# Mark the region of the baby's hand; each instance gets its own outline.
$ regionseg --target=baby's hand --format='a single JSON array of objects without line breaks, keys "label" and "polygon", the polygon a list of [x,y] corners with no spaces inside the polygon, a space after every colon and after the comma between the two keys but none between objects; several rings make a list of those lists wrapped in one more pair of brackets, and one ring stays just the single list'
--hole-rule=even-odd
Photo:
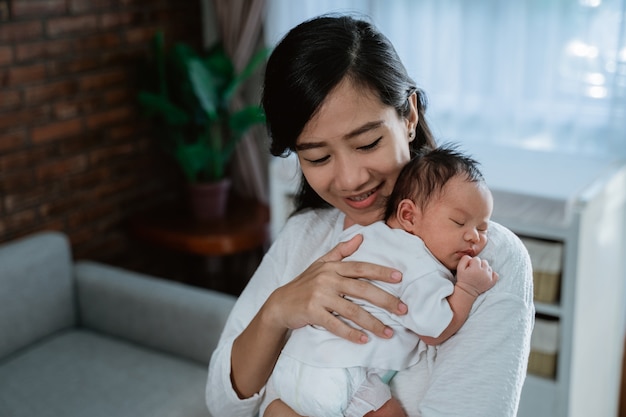
[{"label": "baby's hand", "polygon": [[482,260],[478,257],[472,257],[466,255],[461,258],[457,267],[457,286],[475,297],[493,287],[499,278],[498,274],[494,271],[486,260]]}]

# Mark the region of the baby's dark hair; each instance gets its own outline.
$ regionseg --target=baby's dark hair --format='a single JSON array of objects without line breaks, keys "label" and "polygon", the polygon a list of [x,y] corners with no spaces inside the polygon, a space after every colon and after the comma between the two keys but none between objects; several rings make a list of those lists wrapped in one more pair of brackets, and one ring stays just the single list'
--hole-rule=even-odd
[{"label": "baby's dark hair", "polygon": [[410,199],[423,210],[431,200],[439,195],[448,181],[458,175],[462,175],[468,182],[484,182],[484,178],[478,167],[479,163],[474,159],[457,150],[454,145],[445,145],[434,148],[425,148],[419,152],[404,166],[399,175],[392,192],[387,200],[385,216],[386,221],[394,215],[399,204],[404,199]]}]

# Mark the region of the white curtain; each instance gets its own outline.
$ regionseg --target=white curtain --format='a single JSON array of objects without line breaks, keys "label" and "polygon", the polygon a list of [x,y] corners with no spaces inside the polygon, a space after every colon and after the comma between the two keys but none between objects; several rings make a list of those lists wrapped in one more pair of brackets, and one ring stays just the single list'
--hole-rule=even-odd
[{"label": "white curtain", "polygon": [[327,12],[350,12],[366,16],[391,39],[410,73],[429,98],[429,121],[440,142],[447,141],[489,143],[536,149],[557,149],[567,152],[626,157],[626,0],[330,0],[268,0],[265,30],[266,40],[271,46],[294,25],[310,17]]}]

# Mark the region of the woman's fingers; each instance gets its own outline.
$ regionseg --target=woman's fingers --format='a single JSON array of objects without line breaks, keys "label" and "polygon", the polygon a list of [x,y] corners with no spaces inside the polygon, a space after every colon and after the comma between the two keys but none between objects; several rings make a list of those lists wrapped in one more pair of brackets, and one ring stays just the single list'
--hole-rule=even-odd
[{"label": "woman's fingers", "polygon": [[[399,271],[378,265],[362,262],[342,262],[344,258],[352,254],[362,242],[362,236],[358,235],[348,241],[339,244],[315,262],[294,280],[275,291],[271,297],[272,315],[278,325],[293,329],[309,324],[321,326],[341,337],[357,343],[367,342],[367,334],[364,329],[379,337],[392,337],[392,330],[359,305],[343,297],[365,300],[394,314],[401,315],[406,313],[409,308],[396,297],[366,280],[374,280],[390,282],[400,282],[402,277]],[[349,325],[337,315],[354,322],[354,326]]]}]

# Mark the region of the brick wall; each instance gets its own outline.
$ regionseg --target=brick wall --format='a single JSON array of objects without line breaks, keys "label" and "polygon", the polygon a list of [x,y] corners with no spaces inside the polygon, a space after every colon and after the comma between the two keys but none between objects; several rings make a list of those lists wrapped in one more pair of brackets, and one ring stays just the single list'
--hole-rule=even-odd
[{"label": "brick wall", "polygon": [[141,119],[135,97],[139,63],[149,50],[149,42],[156,29],[164,29],[168,40],[185,40],[199,46],[202,35],[199,1],[159,0],[0,0],[0,242],[45,229],[61,230],[69,234],[76,258],[89,258],[122,265],[142,262],[132,257],[142,256],[127,236],[123,222],[135,211],[176,195],[180,179],[174,166],[160,152],[150,136],[147,123]]}]

